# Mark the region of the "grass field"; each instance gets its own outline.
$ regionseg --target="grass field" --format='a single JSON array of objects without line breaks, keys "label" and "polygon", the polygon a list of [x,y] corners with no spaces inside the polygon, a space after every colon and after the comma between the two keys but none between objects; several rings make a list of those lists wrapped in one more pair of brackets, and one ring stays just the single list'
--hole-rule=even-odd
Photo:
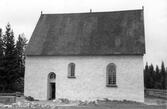
[{"label": "grass field", "polygon": [[145,105],[141,104],[125,103],[104,103],[102,104],[93,105],[89,105],[81,106],[82,105],[76,106],[54,106],[48,107],[50,106],[46,107],[7,107],[9,108],[4,107],[0,108],[1,109],[167,109],[167,107],[164,105]]},{"label": "grass field", "polygon": [[[145,103],[141,103],[129,101],[99,101],[95,103],[95,102],[84,103],[84,102],[79,104],[75,103],[56,103],[52,101],[41,101],[27,102],[24,104],[24,102],[20,100],[23,100],[19,98],[18,97],[17,105],[13,105],[0,106],[0,109],[167,109],[167,100],[158,98],[147,97],[145,100]],[[23,103],[23,104],[20,104],[18,102]],[[18,104],[20,105],[19,107]]]}]

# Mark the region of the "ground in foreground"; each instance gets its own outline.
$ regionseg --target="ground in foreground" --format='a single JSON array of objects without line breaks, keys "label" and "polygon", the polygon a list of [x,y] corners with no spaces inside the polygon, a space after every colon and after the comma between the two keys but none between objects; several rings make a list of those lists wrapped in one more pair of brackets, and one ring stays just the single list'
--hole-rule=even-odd
[{"label": "ground in foreground", "polygon": [[[125,101],[116,101],[104,100],[93,102],[72,102],[48,101],[27,101],[23,99],[17,98],[18,99],[16,103],[8,105],[0,105],[0,109],[167,109],[167,100],[163,100],[163,103],[155,104],[150,104],[150,103],[149,99],[153,99],[154,98],[147,98],[147,101],[149,101],[149,103],[145,102],[146,103],[141,103],[129,101],[123,100]],[[155,99],[154,100],[155,102]]]}]

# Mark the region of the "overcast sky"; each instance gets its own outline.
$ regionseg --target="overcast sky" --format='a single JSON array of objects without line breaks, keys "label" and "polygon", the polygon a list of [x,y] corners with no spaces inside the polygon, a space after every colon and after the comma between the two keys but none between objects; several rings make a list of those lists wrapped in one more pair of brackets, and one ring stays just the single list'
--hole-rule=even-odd
[{"label": "overcast sky", "polygon": [[0,0],[0,27],[4,30],[7,23],[9,22],[11,25],[16,36],[18,36],[18,34],[24,33],[28,40],[30,38],[32,33],[39,18],[41,10],[44,13],[65,13],[78,12],[88,12],[91,8],[93,12],[106,11],[129,10],[134,9],[141,9],[143,5],[144,6],[145,28],[146,49],[146,53],[144,57],[144,62],[148,61],[148,63],[151,63],[160,65],[160,64],[162,60],[166,63],[164,64],[167,65],[167,0]]}]

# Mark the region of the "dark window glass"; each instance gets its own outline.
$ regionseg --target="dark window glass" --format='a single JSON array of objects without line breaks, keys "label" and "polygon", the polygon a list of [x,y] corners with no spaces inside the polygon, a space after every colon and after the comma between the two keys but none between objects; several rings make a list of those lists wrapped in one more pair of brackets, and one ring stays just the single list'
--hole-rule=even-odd
[{"label": "dark window glass", "polygon": [[53,72],[52,71],[49,75],[49,79],[55,79],[56,77],[55,73]]},{"label": "dark window glass", "polygon": [[106,74],[107,72],[106,78],[107,76],[106,80],[107,78],[106,83],[107,81],[107,86],[115,86],[116,84],[116,65],[114,63],[110,63],[109,65],[108,63]]},{"label": "dark window glass", "polygon": [[74,63],[70,63],[68,66],[68,77],[75,77],[75,64]]}]

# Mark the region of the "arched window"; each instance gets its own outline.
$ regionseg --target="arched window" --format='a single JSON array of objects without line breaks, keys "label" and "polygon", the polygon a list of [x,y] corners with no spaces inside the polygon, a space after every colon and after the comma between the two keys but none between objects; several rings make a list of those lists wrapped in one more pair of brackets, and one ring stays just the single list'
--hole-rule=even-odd
[{"label": "arched window", "polygon": [[68,66],[68,78],[75,78],[75,64],[74,63],[70,63]]},{"label": "arched window", "polygon": [[50,72],[49,77],[50,80],[54,80],[56,78],[56,74],[54,72]]},{"label": "arched window", "polygon": [[107,76],[106,81],[106,86],[109,87],[116,87],[116,65],[113,63],[109,63],[111,64],[108,64],[106,71],[106,78]]}]

